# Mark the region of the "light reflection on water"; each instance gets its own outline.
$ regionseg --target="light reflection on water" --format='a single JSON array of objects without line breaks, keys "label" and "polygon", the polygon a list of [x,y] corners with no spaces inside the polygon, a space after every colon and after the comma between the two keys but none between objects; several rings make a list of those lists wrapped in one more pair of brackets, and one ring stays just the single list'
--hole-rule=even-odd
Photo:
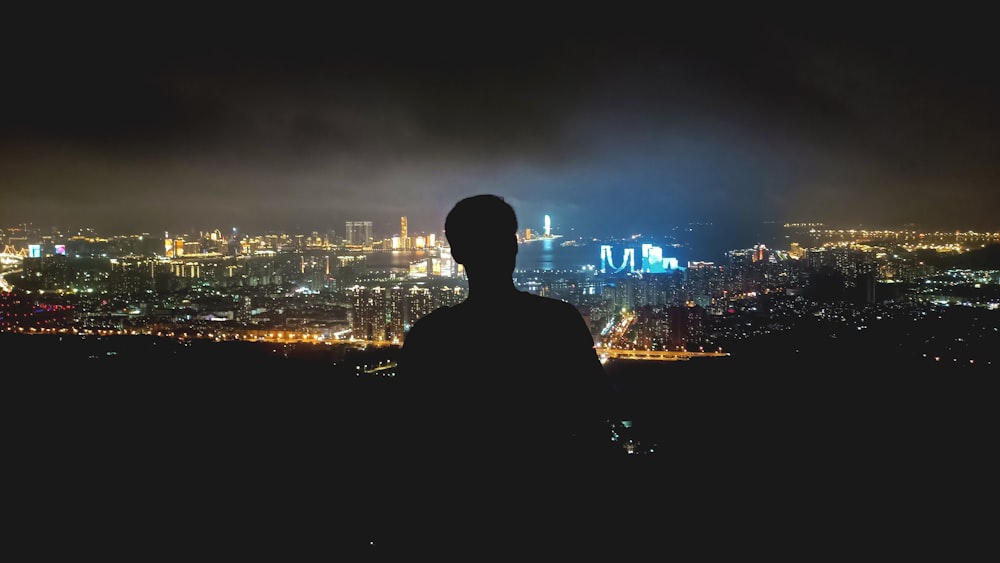
[{"label": "light reflection on water", "polygon": [[[661,247],[665,258],[676,258],[680,267],[686,267],[689,261],[704,261],[725,263],[725,251],[738,248],[748,248],[757,243],[764,243],[773,248],[777,245],[787,245],[787,241],[781,240],[780,229],[772,227],[773,232],[756,231],[737,236],[721,236],[717,232],[687,233],[691,240],[673,241],[657,238],[625,242],[620,240],[605,242],[576,240],[574,245],[562,246],[567,238],[539,239],[519,244],[516,268],[520,270],[566,270],[575,271],[587,266],[599,268],[601,263],[601,244],[611,244],[614,263],[620,263],[623,257],[623,251],[626,246],[636,249],[636,268],[641,264],[640,247],[644,241]],[[364,263],[370,268],[408,268],[410,263],[428,257],[431,251],[394,251],[369,253]],[[675,247],[671,242],[682,242]]]},{"label": "light reflection on water", "polygon": [[[560,239],[546,239],[519,244],[516,268],[522,270],[578,270],[588,265],[597,267],[600,262],[600,245],[596,243],[574,246],[560,246]],[[368,268],[407,268],[411,262],[427,258],[431,254],[427,251],[396,251],[392,252],[379,252],[368,254],[364,263]]]},{"label": "light reflection on water", "polygon": [[[587,263],[587,257],[574,255],[580,253],[578,247],[560,247],[555,241],[560,239],[542,239],[523,243],[518,246],[517,268],[523,270],[541,270],[545,271],[559,269],[579,269]],[[561,261],[557,264],[557,249],[564,252],[558,253]],[[573,261],[581,262],[578,264],[569,264]],[[579,251],[574,254],[574,250]]]},{"label": "light reflection on water", "polygon": [[[545,239],[519,244],[516,268],[520,270],[540,270],[544,271],[559,270],[577,271],[586,267],[599,268],[601,255],[600,243],[582,243],[572,246],[560,246],[560,239]],[[369,254],[365,260],[366,266],[370,268],[407,268],[411,262],[422,260],[430,254],[426,251],[396,251],[394,252],[381,252]],[[616,260],[620,260],[624,243],[613,244],[613,249],[616,253]],[[681,258],[675,253],[669,253],[669,256]],[[663,249],[666,255],[668,249]]]}]

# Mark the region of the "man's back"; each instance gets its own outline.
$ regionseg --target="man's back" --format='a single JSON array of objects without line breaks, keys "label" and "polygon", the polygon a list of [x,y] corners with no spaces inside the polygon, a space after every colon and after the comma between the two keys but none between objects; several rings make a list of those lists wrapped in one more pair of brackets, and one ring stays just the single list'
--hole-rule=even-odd
[{"label": "man's back", "polygon": [[570,303],[517,291],[507,299],[481,302],[471,299],[452,307],[441,308],[417,322],[406,338],[400,360],[400,382],[415,417],[433,421],[450,442],[449,451],[461,450],[479,455],[564,456],[567,452],[558,449],[576,446],[573,441],[589,439],[605,421],[608,396],[606,375],[593,348],[593,338],[576,309]]},{"label": "man's back", "polygon": [[552,524],[567,532],[571,516],[593,524],[583,506],[595,507],[608,488],[600,467],[611,456],[610,428],[607,423],[610,389],[588,328],[574,305],[522,292],[512,292],[507,299],[482,302],[470,299],[460,305],[438,309],[416,322],[405,340],[397,374],[400,392],[398,450],[403,455],[401,504],[410,507],[437,507],[444,520],[422,521],[419,516],[405,517],[401,529],[415,531],[419,541],[439,542],[449,529],[466,540],[485,544],[499,540],[512,549],[552,532]]},{"label": "man's back", "polygon": [[441,308],[418,320],[406,335],[398,364],[393,431],[386,434],[386,449],[394,453],[383,499],[394,521],[390,535],[405,552],[428,551],[434,553],[457,542],[493,553],[500,545],[519,553],[542,540],[565,551],[565,542],[553,536],[553,530],[574,530],[578,539],[598,537],[581,530],[600,521],[597,508],[607,505],[600,498],[608,491],[602,467],[612,451],[608,418],[612,391],[584,319],[572,304],[519,291],[511,280],[518,249],[516,216],[512,207],[499,196],[484,194],[461,199],[448,214],[444,227],[454,260],[463,266],[469,283],[469,296],[459,305]]}]

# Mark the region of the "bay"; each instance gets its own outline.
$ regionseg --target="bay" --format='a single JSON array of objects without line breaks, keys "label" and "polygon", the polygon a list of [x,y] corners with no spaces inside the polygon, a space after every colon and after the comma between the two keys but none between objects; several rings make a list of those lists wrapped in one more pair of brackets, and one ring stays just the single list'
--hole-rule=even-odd
[{"label": "bay", "polygon": [[[778,224],[761,224],[748,228],[721,228],[711,225],[702,225],[674,229],[670,234],[658,236],[596,239],[558,237],[524,242],[519,245],[516,268],[520,270],[538,270],[547,271],[560,270],[577,271],[587,267],[601,268],[602,245],[610,245],[612,262],[620,266],[627,248],[633,249],[637,268],[641,266],[641,250],[643,243],[660,247],[664,258],[674,258],[682,269],[694,261],[712,262],[723,265],[726,261],[726,252],[735,249],[750,248],[757,244],[763,244],[770,248],[788,248],[787,235]],[[378,269],[386,268],[406,269],[410,263],[428,257],[433,250],[376,252],[367,255],[366,263],[369,268]]]}]

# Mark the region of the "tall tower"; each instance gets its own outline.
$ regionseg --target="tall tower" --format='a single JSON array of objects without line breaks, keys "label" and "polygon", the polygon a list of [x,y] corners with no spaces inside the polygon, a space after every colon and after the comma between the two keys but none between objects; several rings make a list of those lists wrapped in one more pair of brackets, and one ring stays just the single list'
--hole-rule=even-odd
[{"label": "tall tower", "polygon": [[408,250],[410,247],[408,236],[407,225],[407,219],[404,215],[401,218],[401,245],[404,250]]},{"label": "tall tower", "polygon": [[345,225],[345,236],[347,244],[358,245],[370,245],[373,239],[373,225],[372,221],[347,221]]},{"label": "tall tower", "polygon": [[551,227],[550,216],[546,214],[544,217],[544,234],[546,238],[551,238]]}]

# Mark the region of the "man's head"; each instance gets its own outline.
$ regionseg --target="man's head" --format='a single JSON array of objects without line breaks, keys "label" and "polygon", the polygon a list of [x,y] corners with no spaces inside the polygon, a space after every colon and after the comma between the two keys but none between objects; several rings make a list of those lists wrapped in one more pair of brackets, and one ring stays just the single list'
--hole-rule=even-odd
[{"label": "man's head", "polygon": [[468,197],[461,200],[448,213],[445,223],[445,234],[450,246],[454,259],[465,266],[467,270],[483,270],[495,268],[509,275],[513,270],[517,247],[516,235],[518,224],[514,209],[502,197],[490,194],[483,194]]}]

